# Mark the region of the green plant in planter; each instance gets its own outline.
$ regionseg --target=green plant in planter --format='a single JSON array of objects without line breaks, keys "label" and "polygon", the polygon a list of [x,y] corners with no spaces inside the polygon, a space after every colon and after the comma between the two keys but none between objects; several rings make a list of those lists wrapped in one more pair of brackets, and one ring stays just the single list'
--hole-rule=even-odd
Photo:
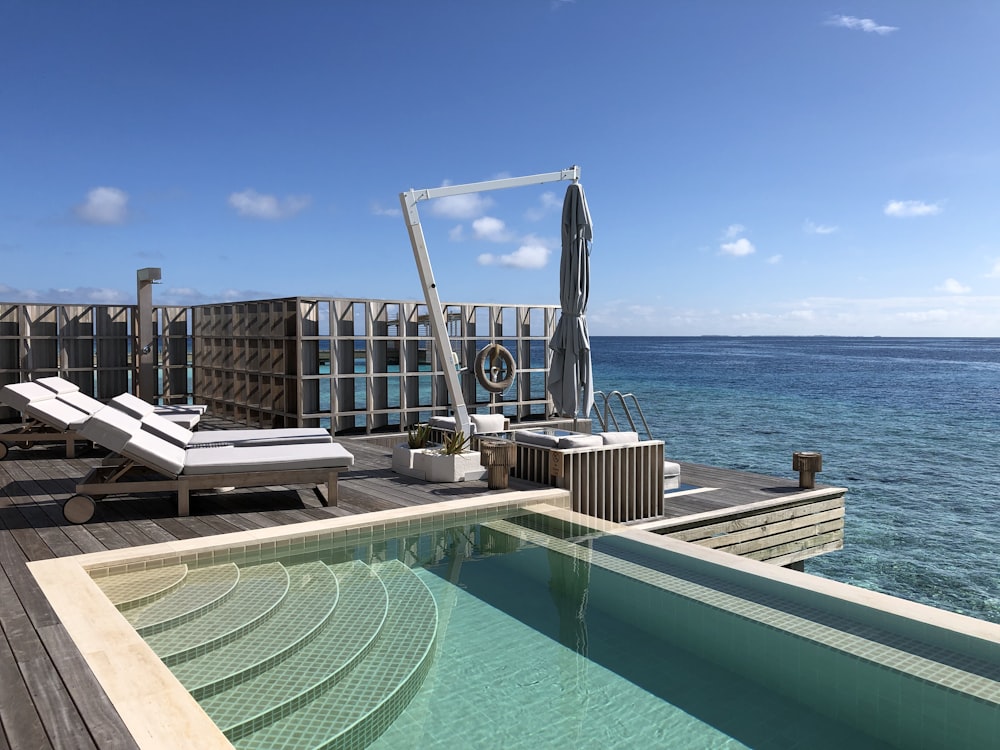
[{"label": "green plant in planter", "polygon": [[441,452],[446,455],[457,455],[465,453],[467,444],[469,440],[465,436],[463,431],[457,431],[444,439],[443,447]]},{"label": "green plant in planter", "polygon": [[419,424],[409,428],[407,436],[407,444],[410,449],[417,449],[426,448],[429,439],[430,431],[430,424]]}]

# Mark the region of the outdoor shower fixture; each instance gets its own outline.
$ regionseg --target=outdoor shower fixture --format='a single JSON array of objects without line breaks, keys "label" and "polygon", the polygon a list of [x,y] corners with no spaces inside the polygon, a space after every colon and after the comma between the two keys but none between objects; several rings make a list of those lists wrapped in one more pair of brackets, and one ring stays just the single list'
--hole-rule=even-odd
[{"label": "outdoor shower fixture", "polygon": [[[575,166],[556,172],[458,185],[452,185],[400,193],[400,202],[410,239],[427,306],[433,338],[442,362],[452,362],[452,351],[439,293],[434,277],[416,203],[422,200],[570,180],[577,184],[580,177],[580,168]],[[444,367],[444,376],[456,422],[456,428],[469,436],[471,423],[456,369],[451,367]]]}]

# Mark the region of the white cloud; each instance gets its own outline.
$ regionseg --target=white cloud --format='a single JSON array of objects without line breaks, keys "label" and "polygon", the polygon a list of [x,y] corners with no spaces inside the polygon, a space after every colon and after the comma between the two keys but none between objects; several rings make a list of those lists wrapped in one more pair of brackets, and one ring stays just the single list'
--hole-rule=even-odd
[{"label": "white cloud", "polygon": [[76,207],[76,214],[83,222],[100,225],[110,225],[121,224],[126,221],[128,212],[128,195],[122,190],[112,187],[98,187],[88,191],[85,202]]},{"label": "white cloud", "polygon": [[835,226],[816,224],[808,219],[804,222],[803,229],[806,233],[822,235],[826,235],[834,233],[838,231],[839,227]]},{"label": "white cloud", "polygon": [[[472,219],[483,215],[489,207],[493,205],[493,200],[479,193],[466,194],[450,196],[434,199],[430,203],[430,213],[435,216],[464,220]],[[450,184],[446,182],[444,186]]]},{"label": "white cloud", "polygon": [[777,254],[769,257],[766,262],[769,264],[777,264],[781,262],[783,258],[782,254]]},{"label": "white cloud", "polygon": [[855,16],[835,15],[826,20],[826,25],[834,26],[854,30],[859,30],[868,33],[874,33],[880,35],[886,35],[898,30],[898,27],[879,24],[872,19],[853,17]]},{"label": "white cloud", "polygon": [[733,224],[726,228],[723,234],[723,239],[734,239],[738,237],[746,231],[745,226],[740,224]]},{"label": "white cloud", "polygon": [[373,202],[371,208],[372,214],[377,216],[400,217],[402,213],[401,209],[391,207],[387,208],[376,202]]},{"label": "white cloud", "polygon": [[891,200],[884,206],[884,214],[888,216],[897,217],[914,217],[934,215],[940,213],[942,209],[939,204],[929,204],[922,201],[912,200],[903,201]]},{"label": "white cloud", "polygon": [[482,254],[477,258],[479,265],[498,265],[508,267],[526,269],[536,269],[544,267],[547,263],[551,250],[538,240],[528,240],[512,253],[503,255],[495,254]]},{"label": "white cloud", "polygon": [[723,254],[739,257],[747,256],[757,251],[752,243],[744,237],[731,242],[721,244],[720,249]]},{"label": "white cloud", "polygon": [[953,278],[948,278],[939,286],[934,290],[945,292],[951,294],[966,294],[971,292],[971,287],[962,284],[957,280]]},{"label": "white cloud", "polygon": [[510,240],[510,234],[507,230],[505,223],[496,217],[485,216],[474,220],[472,226],[475,238],[495,242],[503,242]]},{"label": "white cloud", "polygon": [[460,241],[464,240],[464,227],[461,225],[457,225],[449,231],[449,239],[452,241]]},{"label": "white cloud", "polygon": [[240,193],[234,193],[229,196],[228,203],[242,216],[270,220],[289,218],[303,210],[311,203],[311,198],[307,196],[289,196],[279,200],[276,196],[261,194],[252,189],[248,189]]},{"label": "white cloud", "polygon": [[1000,278],[1000,260],[995,260],[990,271],[984,276],[987,278]]}]

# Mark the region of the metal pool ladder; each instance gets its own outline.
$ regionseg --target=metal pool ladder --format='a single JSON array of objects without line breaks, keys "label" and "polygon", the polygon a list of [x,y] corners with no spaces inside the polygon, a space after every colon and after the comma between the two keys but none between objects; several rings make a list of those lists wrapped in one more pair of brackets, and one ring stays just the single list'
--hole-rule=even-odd
[{"label": "metal pool ladder", "polygon": [[650,428],[639,404],[636,396],[632,393],[625,393],[615,390],[608,393],[601,391],[594,391],[594,397],[595,401],[593,409],[601,426],[602,431],[609,431],[609,424],[613,425],[614,431],[621,431],[615,411],[615,405],[617,404],[623,419],[628,425],[631,431],[639,432],[629,403],[633,406],[644,429],[647,439],[653,440]]}]

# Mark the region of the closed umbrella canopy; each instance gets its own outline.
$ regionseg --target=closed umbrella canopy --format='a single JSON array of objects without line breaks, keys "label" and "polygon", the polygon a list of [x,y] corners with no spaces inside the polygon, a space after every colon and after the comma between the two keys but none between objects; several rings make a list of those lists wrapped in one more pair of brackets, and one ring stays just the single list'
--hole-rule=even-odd
[{"label": "closed umbrella canopy", "polygon": [[548,389],[557,414],[565,417],[588,416],[594,402],[589,334],[585,315],[589,297],[590,279],[590,245],[592,238],[592,224],[583,188],[576,182],[567,187],[562,214],[562,245],[560,271],[560,293],[561,315],[549,346],[553,351],[548,383]]}]

